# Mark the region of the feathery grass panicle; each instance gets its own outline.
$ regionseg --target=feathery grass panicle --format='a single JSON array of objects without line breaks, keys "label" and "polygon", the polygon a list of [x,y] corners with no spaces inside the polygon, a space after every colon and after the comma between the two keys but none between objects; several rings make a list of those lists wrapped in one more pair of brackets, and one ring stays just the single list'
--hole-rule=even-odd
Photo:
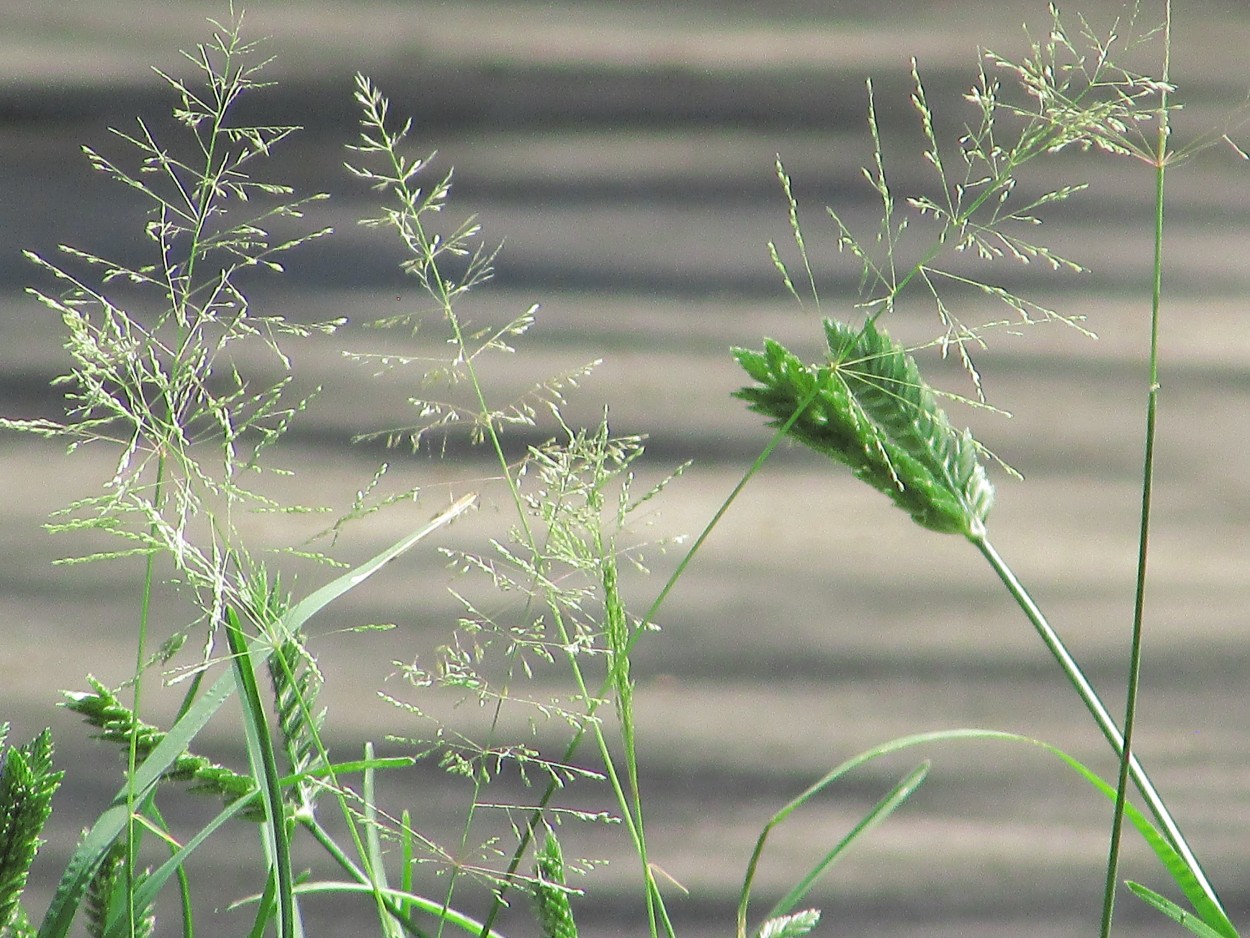
[{"label": "feathery grass panicle", "polygon": [[[406,252],[399,266],[416,280],[446,328],[447,355],[417,356],[392,353],[352,353],[347,357],[376,369],[377,376],[398,369],[420,369],[414,377],[420,392],[409,397],[417,415],[413,424],[359,433],[357,441],[383,440],[390,447],[406,442],[415,449],[432,433],[446,434],[465,427],[473,445],[487,442],[496,428],[534,425],[540,409],[558,411],[567,393],[598,365],[596,360],[544,379],[507,402],[487,406],[476,377],[476,367],[488,354],[513,354],[516,342],[534,325],[537,303],[502,324],[475,325],[462,316],[457,304],[465,294],[491,280],[497,248],[487,250],[480,241],[481,227],[472,215],[446,231],[435,230],[434,222],[447,206],[452,184],[452,169],[422,185],[435,154],[417,158],[405,155],[412,121],[392,122],[387,99],[367,77],[357,74],[355,98],[362,111],[360,141],[347,148],[360,157],[345,164],[350,173],[384,195],[387,201],[381,214],[361,220],[362,226],[394,229]],[[427,310],[379,318],[371,324],[382,328],[406,327],[416,334],[425,322]],[[434,396],[437,388],[447,396]]]},{"label": "feathery grass panicle", "polygon": [[[635,555],[614,540],[627,515],[651,496],[634,501],[629,495],[630,465],[642,451],[640,440],[611,438],[605,419],[595,432],[573,431],[559,414],[565,395],[596,363],[569,370],[537,384],[501,405],[488,399],[478,373],[485,354],[508,353],[533,323],[536,306],[499,325],[473,326],[456,307],[465,292],[491,278],[494,252],[480,248],[478,226],[472,218],[440,234],[432,225],[448,201],[451,173],[435,177],[427,190],[418,185],[428,161],[403,154],[411,123],[390,121],[387,100],[364,76],[357,76],[357,99],[363,113],[361,141],[352,149],[366,161],[349,165],[350,172],[387,196],[386,208],[364,224],[395,230],[407,254],[401,266],[416,279],[445,328],[446,358],[383,354],[357,357],[383,371],[418,366],[417,423],[361,435],[393,445],[404,440],[415,447],[433,430],[441,435],[466,426],[470,442],[490,447],[516,513],[509,535],[492,539],[493,552],[448,552],[462,572],[486,576],[494,600],[486,604],[470,587],[452,590],[464,609],[458,629],[433,666],[399,665],[413,687],[426,693],[433,687],[479,702],[488,715],[486,728],[471,735],[436,722],[425,746],[449,770],[470,779],[472,803],[466,815],[460,852],[470,849],[477,807],[485,801],[483,790],[505,766],[528,783],[532,770],[546,775],[546,789],[522,830],[484,928],[490,928],[511,882],[523,882],[517,871],[531,836],[549,812],[562,810],[551,800],[570,780],[592,774],[570,760],[585,733],[595,740],[604,769],[647,870],[639,815],[621,783],[596,710],[612,688],[624,722],[630,721],[627,656],[634,639],[619,591],[600,601],[601,592],[614,586],[615,558]],[[500,739],[504,718],[519,708],[532,721],[562,720],[573,735],[564,759],[552,759],[527,746]],[[506,454],[500,436],[511,426],[536,426],[542,410],[556,422],[561,437],[514,460]],[[559,663],[567,668],[575,690],[569,695],[535,697],[524,689],[539,670]],[[616,651],[609,654],[614,684],[604,671],[605,690],[592,692],[587,670],[604,662],[603,615],[609,609]],[[419,327],[419,316],[385,318],[379,325]],[[633,790],[637,790],[631,730],[625,759]],[[419,701],[391,700],[418,717],[427,715]],[[647,871],[651,914],[663,902]],[[615,521],[605,495],[618,487],[618,508]],[[458,870],[452,869],[445,895],[450,905]],[[433,387],[448,393],[436,398]]]},{"label": "feathery grass panicle", "polygon": [[[861,267],[859,305],[874,320],[893,309],[910,287],[919,288],[939,318],[942,352],[955,351],[981,401],[984,395],[973,353],[984,346],[987,331],[1006,325],[1058,320],[1090,336],[1081,316],[1063,313],[1015,293],[982,267],[956,262],[957,255],[971,255],[984,264],[1005,260],[1026,264],[1037,262],[1059,271],[1082,273],[1086,268],[1041,242],[1030,232],[1043,222],[1041,211],[1085,190],[1084,183],[1070,183],[1036,192],[1021,174],[1032,160],[1070,147],[1091,148],[1149,159],[1147,131],[1158,119],[1160,99],[1171,85],[1117,66],[1117,56],[1150,39],[1155,31],[1138,32],[1136,5],[1125,23],[1118,20],[1101,35],[1082,18],[1079,34],[1070,36],[1052,5],[1052,24],[1045,41],[1032,43],[1031,53],[1019,64],[987,51],[976,82],[965,97],[975,110],[954,147],[942,143],[918,62],[912,60],[912,105],[918,117],[924,142],[921,158],[931,171],[934,189],[900,196],[890,182],[871,81],[867,90],[867,118],[874,158],[862,173],[881,201],[881,220],[871,238],[858,236],[836,208],[826,208],[836,228],[837,248],[854,256]],[[1011,318],[969,321],[948,294],[980,295],[1011,310]],[[818,298],[788,176],[778,163],[795,239],[814,297]],[[789,293],[798,295],[775,246],[769,248]],[[912,219],[927,218],[937,226],[908,225]],[[1005,88],[1000,76],[1008,78],[1013,87]]]},{"label": "feathery grass panicle", "polygon": [[[63,320],[72,369],[55,382],[65,390],[66,420],[5,421],[3,426],[67,440],[71,451],[80,446],[107,447],[116,454],[115,470],[100,494],[74,501],[49,528],[55,531],[98,530],[122,539],[126,547],[81,559],[161,555],[169,559],[177,576],[196,590],[212,632],[233,589],[232,564],[248,565],[234,527],[237,509],[300,510],[257,493],[246,478],[265,469],[264,457],[309,399],[294,392],[285,342],[336,330],[345,319],[307,325],[254,310],[244,283],[255,269],[281,273],[285,253],[331,232],[325,228],[284,235],[323,194],[297,198],[288,185],[259,178],[263,161],[299,127],[235,120],[235,106],[242,95],[265,88],[257,45],[242,39],[240,17],[224,25],[214,22],[214,38],[185,55],[198,73],[199,83],[157,72],[177,96],[173,129],[167,133],[140,119],[134,131],[112,130],[124,152],[115,158],[90,147],[83,148],[93,168],[130,188],[149,207],[145,233],[153,261],[135,264],[64,245],[62,261],[26,254],[56,287],[28,291]],[[281,374],[264,380],[241,369],[250,348],[264,350]]]}]

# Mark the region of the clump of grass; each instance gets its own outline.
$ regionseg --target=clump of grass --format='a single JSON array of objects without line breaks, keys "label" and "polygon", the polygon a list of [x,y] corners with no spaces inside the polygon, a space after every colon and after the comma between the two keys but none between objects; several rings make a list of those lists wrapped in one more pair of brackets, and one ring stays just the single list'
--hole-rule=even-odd
[{"label": "clump of grass", "polygon": [[[297,598],[239,534],[243,511],[312,511],[259,493],[252,484],[309,398],[294,394],[288,342],[344,328],[343,319],[308,327],[259,310],[251,286],[252,272],[282,273],[281,255],[331,231],[276,236],[317,200],[260,177],[267,158],[298,128],[235,121],[238,96],[264,89],[263,62],[234,17],[191,55],[200,84],[161,74],[176,96],[177,144],[145,122],[118,135],[137,165],[87,149],[90,163],[146,200],[152,262],[131,266],[68,247],[61,261],[30,258],[56,285],[32,293],[65,322],[71,370],[56,383],[67,391],[65,420],[3,420],[3,427],[108,449],[117,460],[101,491],[69,505],[52,530],[105,532],[120,546],[73,560],[144,559],[134,672],[120,689],[91,677],[65,703],[126,757],[124,785],[73,853],[38,935],[66,936],[80,909],[92,936],[154,934],[156,899],[173,880],[187,936],[198,922],[185,862],[220,827],[241,817],[260,827],[253,934],[301,935],[305,894],[364,895],[383,935],[499,934],[495,924],[519,889],[548,938],[576,938],[569,877],[593,864],[566,859],[554,831],[570,821],[620,822],[636,853],[649,935],[676,936],[647,843],[631,655],[705,538],[782,438],[791,437],[844,465],[929,530],[963,536],[980,550],[1035,627],[1122,762],[1118,789],[1051,745],[982,729],[922,734],[884,743],[837,766],[771,817],[749,861],[735,924],[746,938],[751,886],[770,831],[822,791],[875,757],[947,739],[1023,741],[1048,750],[1115,802],[1102,933],[1110,932],[1120,824],[1125,817],[1144,835],[1192,906],[1192,913],[1138,883],[1129,888],[1198,935],[1237,935],[1209,881],[1131,747],[1132,690],[1123,732],[1031,597],[987,539],[994,494],[979,443],[952,424],[909,350],[878,324],[908,290],[919,289],[937,313],[936,347],[959,356],[979,400],[985,396],[973,357],[1001,321],[965,322],[945,290],[972,290],[1007,305],[1017,325],[1054,319],[1085,330],[1079,318],[1043,307],[949,261],[953,252],[1077,271],[1082,267],[1023,234],[1041,209],[1081,191],[1068,184],[1016,205],[1018,174],[1033,160],[1074,145],[1143,160],[1157,170],[1156,235],[1161,239],[1170,83],[1115,66],[1117,29],[1102,39],[1084,22],[1073,39],[1054,9],[1051,31],[1019,65],[989,53],[986,63],[1017,80],[1022,96],[1013,100],[984,67],[969,98],[977,116],[959,142],[959,173],[941,146],[918,66],[913,97],[937,191],[900,200],[890,183],[870,85],[868,114],[875,159],[864,175],[881,200],[882,219],[872,238],[858,236],[831,210],[838,246],[861,264],[860,323],[823,318],[827,356],[810,364],[776,342],[733,352],[754,384],[737,392],[776,432],[643,614],[632,613],[621,572],[667,544],[643,542],[635,528],[674,475],[638,494],[633,481],[644,440],[566,424],[563,398],[595,364],[575,367],[500,401],[479,375],[487,356],[512,353],[536,320],[533,306],[499,323],[471,323],[460,302],[492,278],[494,257],[474,219],[443,225],[453,178],[408,153],[411,122],[393,120],[385,95],[363,75],[355,81],[362,128],[347,168],[380,194],[381,211],[362,223],[396,237],[425,313],[377,320],[378,327],[440,329],[449,354],[437,360],[388,352],[351,355],[358,365],[410,379],[413,420],[361,433],[361,438],[440,451],[455,433],[494,454],[493,478],[454,485],[446,507],[385,551]],[[387,696],[419,729],[395,736],[413,755],[332,759],[325,740],[328,715],[318,702],[323,678],[306,629],[313,616],[470,509],[490,484],[501,490],[511,521],[486,549],[444,551],[466,579],[458,580],[459,623],[432,663],[397,664],[408,687]],[[48,735],[4,752],[0,770],[0,935],[35,933],[18,900],[59,780]],[[421,833],[421,804],[389,812],[379,790],[386,773],[426,756],[465,781],[466,801],[456,843],[442,845]],[[843,852],[900,806],[928,775],[925,762],[904,776],[749,932],[759,938],[796,938],[818,927],[820,911],[798,907]],[[1130,688],[1139,659],[1157,380],[1160,256],[1157,249],[1138,588]],[[177,782],[225,800],[219,814],[190,838],[176,839],[158,803]],[[768,247],[786,288],[802,305],[822,306],[790,179],[777,164],[803,274],[795,275],[774,243]],[[240,770],[195,755],[195,736],[237,695]],[[143,690],[156,673],[185,687],[177,715],[166,729],[145,720]],[[190,619],[155,636],[151,602],[162,585],[181,587],[194,603]],[[326,534],[414,495],[382,493],[383,465]],[[341,881],[309,883],[292,861],[294,837],[315,842],[341,871]],[[434,694],[474,702],[486,718],[477,730],[432,718]],[[515,712],[562,729],[556,743],[518,742],[506,726]],[[565,790],[588,779],[607,784],[608,809],[589,810],[561,802]],[[496,801],[492,792],[505,775],[540,790],[523,804]],[[509,456],[506,433],[550,426],[551,440]],[[268,382],[244,370],[245,352],[259,346],[282,375]],[[197,629],[204,638],[192,665],[169,669]],[[337,840],[316,813],[331,802],[346,832]],[[486,888],[481,920],[466,913],[473,883]],[[540,695],[536,678],[556,673],[561,690]],[[915,217],[929,221],[930,240],[913,241]],[[1126,801],[1131,779],[1150,816]],[[509,835],[483,817],[503,812]]]},{"label": "clump of grass", "polygon": [[[425,935],[451,928],[488,935],[512,888],[551,898],[567,868],[553,837],[541,851],[534,877],[518,872],[536,831],[573,819],[612,820],[610,813],[560,807],[557,794],[573,780],[607,778],[641,858],[653,928],[673,933],[645,856],[628,656],[645,626],[626,612],[617,563],[641,564],[640,544],[625,529],[632,515],[664,486],[633,494],[631,465],[642,455],[642,439],[613,437],[605,419],[594,431],[573,430],[559,416],[565,395],[594,365],[574,367],[498,405],[477,376],[483,357],[512,350],[534,322],[535,306],[500,325],[476,326],[460,316],[459,301],[491,278],[494,252],[483,247],[473,218],[444,233],[435,222],[448,205],[450,172],[426,186],[430,163],[406,153],[410,122],[394,123],[384,95],[363,75],[355,84],[362,129],[347,169],[381,194],[382,210],[362,223],[398,235],[404,269],[432,307],[452,353],[437,363],[388,353],[352,356],[369,367],[413,374],[415,418],[412,425],[362,432],[361,439],[412,444],[465,430],[470,442],[491,447],[516,516],[512,530],[487,553],[452,554],[461,567],[490,575],[492,588],[524,600],[488,611],[461,594],[465,614],[435,669],[404,671],[422,697],[439,689],[473,695],[496,710],[483,740],[439,727],[404,757],[333,760],[323,740],[327,713],[316,704],[322,677],[304,629],[309,618],[474,505],[478,494],[470,490],[391,548],[299,599],[285,591],[239,533],[243,512],[315,510],[260,495],[248,479],[272,468],[268,459],[309,398],[294,396],[287,342],[343,329],[345,319],[307,327],[259,310],[249,283],[253,271],[282,272],[281,255],[331,233],[327,228],[276,238],[324,194],[300,198],[285,184],[261,180],[262,166],[298,127],[238,122],[235,107],[240,96],[264,90],[264,64],[236,16],[189,56],[202,84],[158,73],[177,95],[174,119],[183,136],[172,143],[146,120],[134,132],[114,131],[139,165],[86,149],[92,165],[148,202],[152,264],[129,265],[69,247],[61,264],[29,255],[62,288],[31,291],[64,321],[72,369],[56,382],[68,390],[66,420],[5,420],[4,427],[116,452],[115,470],[100,493],[74,502],[52,526],[55,531],[101,531],[121,539],[123,547],[73,559],[80,562],[144,558],[135,669],[123,692],[88,676],[89,690],[66,694],[66,704],[126,755],[125,782],[117,801],[87,832],[66,870],[39,934],[66,935],[81,906],[92,935],[149,934],[156,897],[171,879],[178,881],[183,930],[190,935],[196,918],[184,861],[221,826],[238,817],[260,824],[263,876],[253,933],[300,934],[300,895],[316,891],[363,892],[372,898],[381,933]],[[459,844],[444,847],[420,834],[408,809],[396,819],[380,808],[378,775],[428,754],[468,780],[470,795]],[[493,835],[474,848],[478,819],[491,805],[485,793],[502,771],[546,786],[536,804],[507,808],[527,814],[505,869],[465,862],[465,856],[505,854]],[[219,816],[186,843],[174,839],[156,803],[165,786],[180,782],[226,800]],[[195,755],[191,742],[227,699],[238,695],[247,769],[234,770]],[[562,760],[505,738],[499,722],[505,709],[519,706],[568,726],[570,737]],[[164,582],[183,589],[195,612],[152,652],[151,603]],[[154,668],[186,687],[176,719],[167,729],[144,720],[144,688]],[[310,836],[344,872],[344,883],[304,884],[292,861],[292,837]],[[535,425],[549,414],[557,437],[511,461],[499,436],[510,427]],[[380,494],[384,465],[327,534],[410,496]],[[573,689],[558,699],[528,698],[522,689],[537,667],[566,667]],[[457,910],[464,876],[486,884],[492,897],[484,923]],[[267,352],[282,376],[266,383],[242,367],[253,345]],[[337,806],[349,843],[341,845],[317,819],[316,804],[328,798]],[[447,872],[439,899],[425,898],[414,874],[432,863]],[[599,707],[611,700],[621,728],[625,761],[613,752]],[[195,664],[168,670],[197,626],[205,637]],[[384,840],[404,844],[397,889],[390,886]],[[603,771],[572,761],[583,738],[593,738]],[[164,844],[165,862],[147,867],[149,833]],[[35,829],[28,824],[14,862],[33,849]],[[417,328],[417,320],[393,316],[375,325]],[[15,818],[28,818],[16,794],[8,793]],[[542,917],[565,935],[573,920]],[[24,750],[13,750],[7,766],[21,768]],[[424,704],[395,699],[418,716]]]}]

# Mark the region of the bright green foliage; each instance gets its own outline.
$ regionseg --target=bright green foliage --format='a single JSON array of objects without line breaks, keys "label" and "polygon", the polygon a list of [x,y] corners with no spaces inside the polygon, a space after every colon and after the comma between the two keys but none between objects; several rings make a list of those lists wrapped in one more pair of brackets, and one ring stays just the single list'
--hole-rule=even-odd
[{"label": "bright green foliage", "polygon": [[854,475],[886,494],[921,526],[943,533],[959,533],[975,541],[984,535],[984,523],[992,504],[993,490],[979,461],[978,448],[968,431],[957,432],[937,404],[934,392],[922,381],[913,358],[869,320],[858,330],[831,320],[824,320],[830,355],[829,363],[810,367],[781,345],[766,339],[762,351],[734,349],[733,355],[758,385],[734,392],[753,410],[768,417],[770,426],[786,428],[789,436],[850,467]]},{"label": "bright green foliage", "polygon": [[[46,729],[27,745],[0,751],[0,937],[19,936],[30,933],[25,914],[18,901],[25,886],[29,869],[41,842],[39,836],[51,811],[51,799],[64,773],[52,771],[52,740],[50,731]],[[8,724],[0,724],[0,747],[7,736]]]},{"label": "bright green foliage", "polygon": [[548,832],[546,839],[536,858],[536,878],[534,889],[538,915],[544,938],[577,938],[578,933],[572,914],[568,891],[565,887],[565,870],[562,852],[554,833]]},{"label": "bright green foliage", "polygon": [[[66,699],[63,706],[83,716],[88,723],[100,731],[94,737],[129,747],[132,733],[137,736],[136,744],[138,760],[142,761],[167,736],[165,732],[136,718],[133,712],[108,688],[89,674],[86,679],[92,688],[91,692],[63,692]],[[216,794],[229,801],[251,794],[256,790],[255,783],[250,777],[238,774],[205,758],[186,752],[174,760],[164,777],[171,780],[192,782],[191,791]],[[255,821],[263,820],[263,810],[258,803],[243,810],[240,815]]]}]

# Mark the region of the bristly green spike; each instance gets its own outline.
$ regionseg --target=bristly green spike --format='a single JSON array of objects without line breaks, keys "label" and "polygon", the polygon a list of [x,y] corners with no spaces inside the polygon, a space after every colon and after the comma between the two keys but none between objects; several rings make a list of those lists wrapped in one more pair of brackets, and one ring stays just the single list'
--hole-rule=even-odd
[{"label": "bristly green spike", "polygon": [[808,366],[777,342],[765,339],[762,351],[735,348],[732,354],[757,384],[734,393],[776,428],[784,425],[801,409],[787,435],[848,466],[854,475],[887,495],[921,526],[943,533],[957,533],[975,541],[984,537],[985,522],[993,501],[993,489],[978,458],[978,448],[969,431],[956,431],[938,405],[932,389],[922,380],[913,358],[870,320],[858,329],[827,319],[824,324],[830,355],[827,363]]},{"label": "bristly green spike", "polygon": [[544,938],[578,938],[578,932],[573,917],[568,891],[565,887],[565,866],[560,846],[554,834],[549,831],[542,847],[537,853],[536,860],[534,890],[538,916]]},{"label": "bristly green spike", "polygon": [[51,801],[64,773],[53,770],[51,730],[46,729],[25,746],[3,747],[9,726],[0,723],[0,936],[34,934],[19,900],[26,885],[30,867],[42,842],[40,835],[51,812]]}]

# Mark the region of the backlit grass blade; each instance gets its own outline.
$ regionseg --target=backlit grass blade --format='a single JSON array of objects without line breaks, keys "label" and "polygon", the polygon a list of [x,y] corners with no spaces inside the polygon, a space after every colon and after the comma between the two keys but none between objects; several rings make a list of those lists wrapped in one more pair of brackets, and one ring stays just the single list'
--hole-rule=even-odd
[{"label": "backlit grass blade", "polygon": [[277,932],[280,938],[291,938],[295,933],[295,910],[287,812],[280,790],[280,776],[264,703],[261,699],[247,640],[236,612],[227,609],[226,631],[238,687],[243,706],[244,729],[249,751],[249,760],[258,779],[261,795],[266,807],[270,872],[276,883],[277,895]]},{"label": "backlit grass blade", "polygon": [[[1042,749],[1059,759],[1108,799],[1115,801],[1116,790],[1078,760],[1051,744],[1021,735],[988,729],[960,728],[899,737],[865,751],[843,762],[817,781],[773,816],[763,830],[750,860],[739,900],[738,919],[738,936],[745,938],[747,907],[753,882],[769,834],[796,810],[821,791],[858,768],[886,755],[928,744],[957,741],[1002,741],[1027,744]],[[1144,814],[1130,804],[1125,804],[1126,815],[1194,906],[1196,915],[1184,912],[1186,928],[1194,922],[1202,923],[1211,932],[1190,930],[1206,938],[1239,938],[1237,931],[1217,901],[1203,889],[1186,862]],[[887,804],[890,799],[888,795],[877,807]],[[906,781],[896,791],[905,787]]]}]

